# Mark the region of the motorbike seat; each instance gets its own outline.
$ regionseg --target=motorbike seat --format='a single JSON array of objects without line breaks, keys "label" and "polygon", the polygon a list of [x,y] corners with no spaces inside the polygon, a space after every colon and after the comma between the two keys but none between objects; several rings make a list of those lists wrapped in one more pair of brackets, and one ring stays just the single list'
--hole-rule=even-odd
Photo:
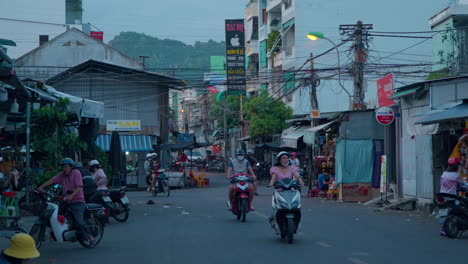
[{"label": "motorbike seat", "polygon": [[88,203],[87,205],[86,203],[86,209],[89,210],[93,211],[94,210],[102,210],[103,208],[103,206],[99,204],[92,203]]}]

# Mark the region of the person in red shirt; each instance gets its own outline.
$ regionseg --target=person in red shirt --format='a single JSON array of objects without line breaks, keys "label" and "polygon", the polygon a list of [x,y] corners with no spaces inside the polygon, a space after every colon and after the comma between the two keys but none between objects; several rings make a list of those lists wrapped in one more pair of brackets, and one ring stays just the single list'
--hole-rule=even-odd
[{"label": "person in red shirt", "polygon": [[85,206],[85,202],[83,188],[82,176],[78,169],[74,169],[74,164],[73,160],[69,158],[66,158],[61,161],[62,171],[54,177],[50,179],[39,187],[38,190],[44,192],[44,188],[52,184],[60,184],[62,188],[63,193],[66,197],[62,200],[67,203],[71,210],[72,215],[78,226],[85,240],[89,240],[90,247],[95,247],[96,242],[94,237],[91,234],[87,226],[84,218]]}]

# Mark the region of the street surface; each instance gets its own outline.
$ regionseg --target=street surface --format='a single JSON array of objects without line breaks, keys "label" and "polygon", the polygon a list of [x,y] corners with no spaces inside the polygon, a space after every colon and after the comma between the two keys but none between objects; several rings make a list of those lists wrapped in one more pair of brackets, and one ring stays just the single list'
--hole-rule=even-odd
[{"label": "street surface", "polygon": [[[210,187],[173,190],[170,197],[152,197],[146,192],[133,192],[128,194],[132,204],[130,217],[128,223],[119,223],[112,219],[111,224],[106,227],[103,240],[95,249],[84,249],[77,243],[45,243],[41,249],[41,258],[30,263],[89,264],[158,263],[162,264],[213,263],[323,263],[331,264],[402,263],[464,263],[468,258],[468,233],[462,239],[452,240],[439,236],[437,220],[433,217],[420,215],[416,212],[398,212],[394,211],[378,212],[361,204],[340,203],[313,198],[303,198],[303,220],[300,234],[296,236],[294,244],[290,245],[276,237],[266,221],[271,209],[271,189],[260,188],[260,196],[255,197],[254,204],[256,211],[248,214],[246,223],[238,222],[233,214],[226,210],[227,182],[221,174],[210,174]],[[147,206],[146,201],[153,199],[156,204]]]}]

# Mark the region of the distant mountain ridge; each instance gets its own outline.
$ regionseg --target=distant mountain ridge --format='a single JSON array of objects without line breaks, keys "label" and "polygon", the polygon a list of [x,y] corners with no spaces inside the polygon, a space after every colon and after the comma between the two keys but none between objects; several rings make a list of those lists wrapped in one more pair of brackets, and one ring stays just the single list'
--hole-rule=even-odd
[{"label": "distant mountain ridge", "polygon": [[[195,85],[201,84],[204,72],[209,72],[210,64],[210,56],[225,56],[225,43],[211,40],[207,42],[196,41],[194,45],[189,45],[177,40],[169,39],[161,39],[141,33],[133,32],[122,32],[108,43],[114,48],[133,58],[140,60],[139,56],[149,56],[145,61],[146,66],[149,70],[164,73],[171,75],[174,73],[176,77],[182,78],[192,84]],[[176,67],[179,70],[171,70]]]}]

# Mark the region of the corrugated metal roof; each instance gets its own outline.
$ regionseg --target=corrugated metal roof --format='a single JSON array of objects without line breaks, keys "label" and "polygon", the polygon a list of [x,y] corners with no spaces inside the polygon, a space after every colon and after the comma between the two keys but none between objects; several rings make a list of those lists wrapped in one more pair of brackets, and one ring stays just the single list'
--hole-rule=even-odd
[{"label": "corrugated metal roof", "polygon": [[448,109],[438,112],[439,113],[434,113],[425,118],[421,120],[416,122],[416,124],[431,124],[458,119],[467,119],[468,117],[468,102],[464,102],[464,103]]}]

